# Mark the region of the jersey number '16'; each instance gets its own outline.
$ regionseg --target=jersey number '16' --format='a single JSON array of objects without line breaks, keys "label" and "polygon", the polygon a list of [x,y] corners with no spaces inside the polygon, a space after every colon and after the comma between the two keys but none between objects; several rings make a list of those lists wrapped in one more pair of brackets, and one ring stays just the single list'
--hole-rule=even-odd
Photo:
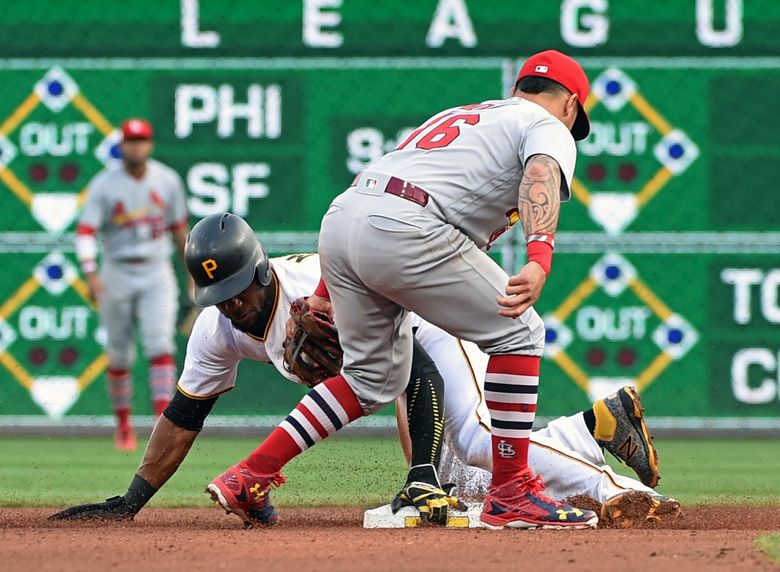
[{"label": "jersey number '16'", "polygon": [[403,149],[406,145],[420,134],[423,130],[429,129],[427,133],[417,142],[416,148],[426,150],[441,148],[448,146],[451,143],[460,135],[460,127],[456,124],[459,122],[469,125],[476,125],[480,119],[480,115],[476,114],[457,114],[455,115],[450,115],[444,118],[437,117],[412,132],[406,140],[397,147],[397,150]]}]

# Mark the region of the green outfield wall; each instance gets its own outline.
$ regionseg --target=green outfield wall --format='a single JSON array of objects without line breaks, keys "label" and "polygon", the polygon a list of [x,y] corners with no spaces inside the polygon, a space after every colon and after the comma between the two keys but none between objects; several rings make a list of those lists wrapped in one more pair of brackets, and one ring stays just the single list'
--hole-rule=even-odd
[{"label": "green outfield wall", "polygon": [[[148,116],[157,132],[155,155],[178,171],[186,183],[191,221],[227,209],[246,217],[273,254],[314,251],[319,220],[327,205],[367,163],[395,147],[412,129],[441,108],[507,96],[522,58],[544,48],[557,48],[580,58],[591,80],[591,136],[581,143],[571,201],[563,207],[553,273],[538,307],[548,326],[539,412],[544,416],[566,414],[625,382],[637,385],[650,412],[671,426],[780,427],[780,211],[776,195],[780,149],[776,94],[780,89],[780,3],[772,0],[551,1],[443,0],[369,2],[362,0],[227,1],[207,0],[100,2],[0,1],[3,15],[0,31],[0,221],[0,415],[4,423],[61,423],[108,414],[101,329],[73,256],[73,228],[90,178],[117,160],[118,124],[127,116]],[[302,392],[264,364],[243,364],[236,390],[222,397],[216,413],[237,418],[284,415]],[[524,261],[516,230],[500,240],[490,253],[511,272]],[[145,366],[136,366],[136,411],[148,414]],[[178,362],[183,360],[187,338],[180,336]]]}]

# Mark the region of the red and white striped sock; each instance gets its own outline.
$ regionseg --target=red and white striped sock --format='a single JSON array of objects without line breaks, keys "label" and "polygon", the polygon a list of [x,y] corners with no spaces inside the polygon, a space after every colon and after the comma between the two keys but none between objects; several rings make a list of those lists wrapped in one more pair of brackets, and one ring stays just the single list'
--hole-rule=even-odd
[{"label": "red and white striped sock", "polygon": [[275,474],[294,457],[323,439],[333,434],[346,425],[364,415],[357,398],[343,376],[339,375],[325,381],[310,391],[287,417],[241,464],[258,474]]},{"label": "red and white striped sock", "polygon": [[126,430],[130,428],[130,414],[131,412],[129,408],[119,408],[115,409],[115,413],[117,420],[117,426],[119,429]]},{"label": "red and white striped sock", "polygon": [[159,416],[167,405],[174,391],[176,379],[176,367],[174,357],[170,354],[165,354],[149,360],[149,385],[155,414]]},{"label": "red and white striped sock", "polygon": [[528,450],[531,431],[535,415],[539,382],[540,358],[535,356],[515,355],[496,355],[489,358],[484,386],[486,403],[491,415],[493,468],[492,485],[496,487],[510,481],[528,466]]},{"label": "red and white striped sock", "polygon": [[133,391],[132,378],[129,370],[109,367],[107,371],[107,388],[112,407],[115,411],[126,411],[130,409],[132,404]]}]

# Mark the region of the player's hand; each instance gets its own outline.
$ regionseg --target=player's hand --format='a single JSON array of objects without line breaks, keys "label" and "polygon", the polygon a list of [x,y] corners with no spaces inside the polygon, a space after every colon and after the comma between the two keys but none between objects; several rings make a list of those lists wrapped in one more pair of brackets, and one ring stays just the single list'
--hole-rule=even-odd
[{"label": "player's hand", "polygon": [[312,311],[325,313],[332,319],[333,315],[332,304],[330,300],[326,298],[313,294],[306,299],[307,303],[312,310]]},{"label": "player's hand", "polygon": [[546,281],[547,276],[541,266],[535,262],[529,262],[515,275],[510,277],[506,290],[506,296],[497,296],[496,300],[501,308],[499,314],[506,317],[515,318],[521,315],[539,299],[543,287]]},{"label": "player's hand", "polygon": [[463,511],[468,509],[458,498],[451,494],[454,486],[450,484],[442,486],[438,482],[438,478],[431,464],[431,477],[425,481],[408,481],[392,501],[391,509],[394,514],[406,506],[413,506],[418,510],[423,521],[446,526],[450,508]]},{"label": "player's hand", "polygon": [[391,508],[394,514],[404,506],[413,506],[417,508],[423,521],[441,525],[446,525],[449,513],[450,507],[464,512],[467,508],[457,497],[453,496],[445,489],[431,484],[430,483],[416,482],[406,483],[402,489],[391,502]]},{"label": "player's hand", "polygon": [[98,274],[94,273],[87,274],[87,285],[91,299],[98,305],[105,291],[105,287],[104,283]]},{"label": "player's hand", "polygon": [[[312,311],[325,313],[333,320],[333,314],[332,305],[329,299],[318,296],[314,294],[306,298],[306,304],[310,307]],[[290,339],[296,326],[295,320],[291,317],[287,321],[285,326],[286,330],[286,338]]]},{"label": "player's hand", "polygon": [[137,511],[129,507],[125,501],[124,497],[119,496],[115,496],[101,503],[77,505],[68,508],[48,517],[48,520],[67,520],[71,521],[78,520],[109,520],[113,521],[126,520],[132,520]]}]

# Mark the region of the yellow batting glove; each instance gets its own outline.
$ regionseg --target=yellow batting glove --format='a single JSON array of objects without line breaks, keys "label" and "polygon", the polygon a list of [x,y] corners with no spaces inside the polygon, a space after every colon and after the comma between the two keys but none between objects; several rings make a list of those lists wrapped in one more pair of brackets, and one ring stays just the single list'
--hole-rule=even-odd
[{"label": "yellow batting glove", "polygon": [[423,520],[436,524],[446,525],[450,507],[461,511],[466,510],[465,505],[457,498],[440,486],[424,482],[414,481],[405,484],[393,501],[391,507],[394,513],[404,506],[413,506],[417,508]]}]

